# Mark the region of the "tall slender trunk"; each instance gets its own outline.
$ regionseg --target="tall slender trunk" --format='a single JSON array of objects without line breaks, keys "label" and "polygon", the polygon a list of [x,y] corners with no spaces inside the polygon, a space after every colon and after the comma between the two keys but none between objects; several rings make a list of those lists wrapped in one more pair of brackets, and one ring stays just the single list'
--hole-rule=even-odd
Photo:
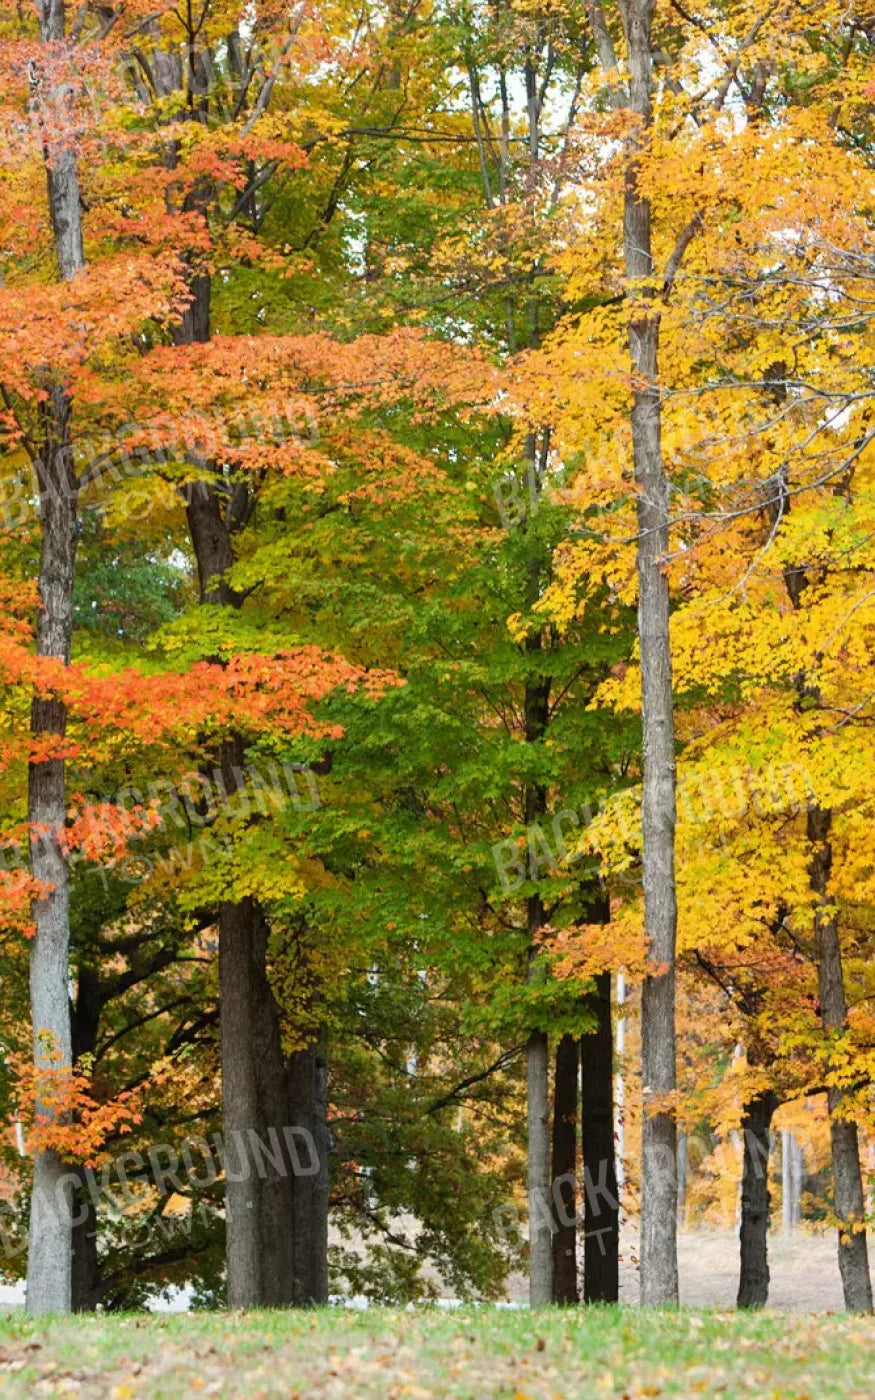
[{"label": "tall slender trunk", "polygon": [[[628,330],[634,384],[631,422],[637,499],[639,608],[638,619],[641,666],[643,762],[642,832],[645,927],[654,971],[644,979],[641,1014],[643,1096],[640,1272],[642,1304],[674,1306],[678,1303],[676,1133],[674,1114],[663,1102],[676,1088],[675,963],[677,913],[675,875],[676,780],[671,658],[669,634],[669,590],[663,562],[668,552],[668,490],[661,445],[661,403],[658,379],[659,313],[644,297],[644,288],[653,275],[650,201],[640,193],[635,153],[627,166],[624,212],[625,265],[635,304]],[[626,22],[631,108],[645,126],[650,124],[652,79],[651,40],[652,0],[628,0]]]},{"label": "tall slender trunk", "polygon": [[614,1128],[613,1076],[613,1043],[611,1009],[611,975],[606,970],[596,977],[596,987],[590,1003],[596,1015],[595,1029],[581,1040],[581,1114],[584,1179],[584,1298],[586,1302],[617,1302],[619,1295],[619,1195],[617,1178]]},{"label": "tall slender trunk", "polygon": [[742,1122],[743,1150],[743,1168],[741,1192],[740,1273],[737,1303],[738,1308],[760,1308],[767,1304],[770,1278],[768,1259],[768,1235],[770,1212],[770,1197],[768,1173],[771,1144],[771,1122],[778,1105],[777,1096],[771,1089],[758,1094],[746,1105]]},{"label": "tall slender trunk", "polygon": [[[828,1102],[836,1213],[838,1217],[838,1253],[845,1305],[852,1312],[871,1313],[873,1304],[865,1227],[865,1209],[857,1125],[843,1116],[845,1093],[837,1086],[829,1086]],[[832,812],[813,804],[808,810],[807,831],[813,849],[810,868],[811,888],[816,897],[815,926],[820,1008],[824,1031],[830,1036],[846,1028],[847,1012],[837,914],[830,903],[829,886],[832,863],[831,836]]]},{"label": "tall slender trunk", "polygon": [[[531,1307],[547,1305],[553,1301],[553,1266],[550,1164],[549,1045],[547,1032],[536,1028],[529,1035],[526,1052],[527,1084],[527,1183],[529,1222],[529,1293]],[[527,681],[525,689],[525,738],[527,743],[537,742],[544,736],[549,719],[550,678],[535,676]],[[542,972],[537,952],[537,938],[545,919],[540,894],[536,893],[527,898],[527,923],[529,942],[529,977],[534,980]],[[546,810],[547,792],[538,784],[528,783],[525,792],[525,817],[527,826],[538,820]],[[530,597],[536,597],[540,573],[537,561],[530,561]],[[541,644],[538,636],[529,640],[528,651],[534,655],[540,652]]]},{"label": "tall slender trunk", "polygon": [[[28,797],[32,873],[48,893],[33,902],[35,933],[31,946],[30,985],[34,1062],[39,1067],[64,1071],[72,1065],[69,999],[69,868],[61,837],[66,823],[65,764],[59,757],[29,764]],[[49,367],[47,393],[40,412],[43,433],[40,457],[35,464],[40,498],[41,544],[38,582],[41,604],[37,625],[37,656],[71,661],[78,494],[71,439],[72,404],[64,386],[52,380]],[[33,1314],[68,1312],[71,1306],[72,1180],[56,1151],[43,1151],[35,1155],[30,1217],[26,1308]],[[71,280],[84,266],[78,178],[74,149],[47,132],[44,146],[49,206],[59,273],[64,280]],[[31,732],[36,741],[62,738],[66,727],[66,706],[57,697],[36,697],[31,706]],[[42,44],[62,44],[66,33],[62,0],[44,0],[39,9]],[[52,1120],[57,1111],[50,1097],[38,1104],[40,1115]]]},{"label": "tall slender trunk", "polygon": [[578,1073],[581,1048],[575,1035],[565,1034],[560,1039],[555,1056],[552,1144],[552,1168],[553,1202],[556,1218],[552,1242],[553,1270],[553,1301],[560,1304],[573,1304],[579,1302],[577,1253],[577,1192],[576,1188],[577,1166]]}]

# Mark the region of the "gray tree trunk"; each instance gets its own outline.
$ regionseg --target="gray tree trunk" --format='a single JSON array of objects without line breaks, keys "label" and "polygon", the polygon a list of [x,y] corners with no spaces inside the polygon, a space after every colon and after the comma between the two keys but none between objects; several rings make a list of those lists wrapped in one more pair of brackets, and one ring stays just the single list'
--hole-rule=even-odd
[{"label": "gray tree trunk", "polygon": [[553,1272],[553,1301],[559,1304],[574,1304],[579,1302],[577,1253],[577,1139],[580,1044],[575,1036],[566,1033],[560,1039],[555,1056],[552,1141],[552,1167],[553,1201],[556,1228],[552,1238]]},{"label": "gray tree trunk", "polygon": [[[650,201],[639,193],[635,154],[627,167],[624,213],[624,248],[626,272],[637,304],[629,324],[630,353],[635,384],[631,422],[637,499],[639,608],[638,619],[641,667],[643,760],[642,832],[645,927],[652,962],[660,969],[644,979],[641,1015],[643,1098],[640,1272],[643,1305],[678,1305],[676,1133],[673,1111],[651,1106],[676,1089],[675,1009],[675,961],[677,917],[675,871],[676,780],[671,658],[669,635],[669,590],[663,563],[669,549],[669,503],[661,440],[661,405],[658,378],[659,314],[642,299],[642,287],[653,275]],[[628,0],[625,17],[630,83],[629,106],[645,126],[651,120],[651,19],[654,0]]]},{"label": "gray tree trunk", "polygon": [[767,1304],[770,1278],[768,1259],[768,1236],[770,1205],[768,1171],[771,1148],[771,1122],[779,1102],[773,1091],[767,1090],[759,1094],[746,1105],[742,1123],[743,1145],[743,1167],[741,1196],[740,1273],[737,1306],[741,1308],[760,1308]]},{"label": "gray tree trunk", "polygon": [[[52,889],[32,907],[35,929],[30,958],[30,991],[35,1065],[69,1069],[72,1059],[69,999],[69,868],[60,839],[66,823],[65,764],[60,758],[30,764],[28,779],[28,813],[31,836],[31,862],[34,878]],[[40,457],[35,464],[40,498],[41,540],[38,586],[42,605],[37,622],[37,655],[71,661],[78,491],[71,444],[71,402],[63,385],[53,382],[48,369],[47,398],[41,410],[43,433]],[[65,1313],[71,1309],[72,1179],[56,1151],[36,1153],[31,1201],[27,1282],[27,1310],[32,1314]],[[74,151],[59,135],[47,135],[44,147],[49,205],[59,274],[69,281],[84,267],[78,179]],[[65,734],[66,710],[60,699],[39,697],[31,705],[31,732],[36,739]],[[43,0],[40,11],[41,42],[56,45],[64,41],[64,9],[59,0]],[[55,1115],[53,1106],[46,1101],[37,1107],[46,1118]],[[37,116],[41,102],[40,77],[36,86]]]},{"label": "gray tree trunk", "polygon": [[[863,1227],[865,1209],[857,1125],[842,1116],[844,1093],[838,1086],[828,1088],[828,1101],[836,1215],[839,1221],[838,1254],[845,1304],[850,1311],[870,1314],[873,1305],[866,1233]],[[811,886],[816,897],[815,924],[819,996],[822,1022],[827,1036],[846,1027],[847,1010],[837,916],[830,902],[829,887],[832,863],[831,835],[832,813],[813,804],[809,809],[807,822],[808,836],[813,848],[810,870]]]},{"label": "gray tree trunk", "polygon": [[685,1131],[678,1131],[677,1138],[677,1215],[679,1229],[683,1229],[686,1215],[686,1201],[689,1163],[687,1135]]}]

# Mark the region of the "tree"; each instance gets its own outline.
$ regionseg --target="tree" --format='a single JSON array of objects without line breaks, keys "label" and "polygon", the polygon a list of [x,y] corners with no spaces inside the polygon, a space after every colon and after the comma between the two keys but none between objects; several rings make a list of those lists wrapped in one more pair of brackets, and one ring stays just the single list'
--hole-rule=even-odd
[{"label": "tree", "polygon": [[[33,698],[31,724],[37,756],[29,768],[29,803],[32,872],[42,891],[35,901],[30,983],[35,1064],[48,1068],[58,1061],[63,1069],[73,1063],[68,997],[69,873],[61,836],[66,821],[65,768],[61,753],[67,717],[63,703],[49,692]],[[42,437],[34,459],[41,504],[40,609],[37,631],[37,655],[69,664],[72,644],[78,484],[72,458],[71,427],[72,402],[62,373],[47,369],[39,413]],[[70,1308],[71,1233],[70,1186],[65,1167],[58,1153],[49,1149],[36,1156],[32,1189],[27,1304],[33,1314],[65,1312]],[[68,283],[85,269],[75,152],[68,136],[46,131],[43,140],[49,210],[59,274]],[[45,122],[42,91],[57,81],[50,70],[56,53],[65,54],[65,11],[61,0],[42,0],[39,16],[40,38],[46,58],[36,78],[35,112],[38,121]]]}]

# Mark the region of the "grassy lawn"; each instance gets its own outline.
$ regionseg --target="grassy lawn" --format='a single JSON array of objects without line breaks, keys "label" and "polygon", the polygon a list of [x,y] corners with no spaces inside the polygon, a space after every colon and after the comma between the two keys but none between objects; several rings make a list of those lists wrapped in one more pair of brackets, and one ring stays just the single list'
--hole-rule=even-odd
[{"label": "grassy lawn", "polygon": [[398,1400],[402,1397],[456,1397],[460,1400],[590,1400],[598,1397],[709,1396],[791,1400],[871,1400],[875,1393],[875,1321],[838,1316],[740,1315],[716,1312],[668,1314],[615,1308],[534,1314],[486,1309],[349,1312],[331,1309],[310,1313],[93,1317],[47,1322],[32,1321],[19,1314],[0,1318],[0,1396],[76,1396],[106,1400],[183,1400],[190,1396],[269,1397]]}]

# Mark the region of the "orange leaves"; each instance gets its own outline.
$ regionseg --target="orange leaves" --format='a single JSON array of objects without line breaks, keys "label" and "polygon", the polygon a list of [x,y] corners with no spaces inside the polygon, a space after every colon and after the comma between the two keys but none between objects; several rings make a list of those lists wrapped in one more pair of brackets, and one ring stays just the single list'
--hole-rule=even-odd
[{"label": "orange leaves", "polygon": [[132,669],[106,677],[89,678],[83,674],[68,683],[65,693],[72,712],[84,720],[92,742],[99,745],[102,736],[122,731],[141,743],[173,745],[203,729],[237,728],[324,737],[337,734],[337,727],[313,720],[311,704],[327,697],[337,687],[353,689],[360,685],[376,694],[391,678],[375,671],[367,674],[314,646],[272,655],[243,654],[232,657],[226,665],[197,662],[186,672],[145,675]]},{"label": "orange leaves", "polygon": [[[0,650],[0,680],[8,684],[32,686],[38,694],[63,698],[70,716],[68,737],[44,736],[31,742],[29,756],[34,762],[81,754],[83,742],[100,747],[102,738],[110,746],[123,735],[142,744],[173,744],[205,728],[235,727],[293,735],[303,733],[323,737],[337,734],[336,726],[314,721],[311,707],[339,687],[377,695],[396,680],[389,672],[364,671],[319,647],[309,646],[269,654],[239,653],[224,664],[199,661],[183,672],[172,671],[145,673],[133,668],[96,676],[77,663],[67,666],[55,659],[37,658],[19,644]],[[84,724],[84,736],[77,738],[76,724]]]},{"label": "orange leaves", "polygon": [[[3,379],[8,392],[14,392],[27,401],[35,401],[43,391],[40,377],[50,363],[57,374],[76,375],[94,355],[118,340],[138,332],[148,318],[165,320],[180,313],[186,295],[182,271],[174,253],[140,256],[122,255],[99,262],[70,282],[59,282],[38,288],[12,285],[0,288],[0,334],[4,347]],[[76,388],[84,403],[101,397],[87,378]]]},{"label": "orange leaves", "polygon": [[160,813],[154,808],[139,807],[127,808],[115,802],[90,803],[80,794],[72,794],[71,806],[76,814],[66,825],[63,835],[64,848],[68,853],[77,850],[88,861],[110,863],[122,859],[126,853],[129,841],[141,837],[160,824]]},{"label": "orange leaves", "polygon": [[400,329],[384,336],[365,335],[351,342],[340,342],[323,333],[305,336],[215,337],[206,345],[155,348],[137,368],[136,386],[145,402],[172,414],[193,408],[208,415],[217,409],[233,409],[236,404],[256,410],[261,402],[280,392],[292,395],[286,414],[309,425],[313,418],[343,410],[355,411],[405,402],[431,415],[447,407],[464,408],[486,407],[498,386],[485,356],[427,337],[417,330]]},{"label": "orange leaves", "polygon": [[142,1120],[141,1091],[123,1092],[113,1099],[102,1101],[95,1094],[94,1082],[87,1072],[61,1065],[58,1052],[50,1050],[42,1055],[43,1063],[36,1065],[20,1059],[14,1062],[18,1114],[24,1130],[27,1149],[31,1154],[54,1149],[65,1160],[89,1166],[97,1165],[106,1157],[105,1144],[110,1136],[129,1133]]}]

